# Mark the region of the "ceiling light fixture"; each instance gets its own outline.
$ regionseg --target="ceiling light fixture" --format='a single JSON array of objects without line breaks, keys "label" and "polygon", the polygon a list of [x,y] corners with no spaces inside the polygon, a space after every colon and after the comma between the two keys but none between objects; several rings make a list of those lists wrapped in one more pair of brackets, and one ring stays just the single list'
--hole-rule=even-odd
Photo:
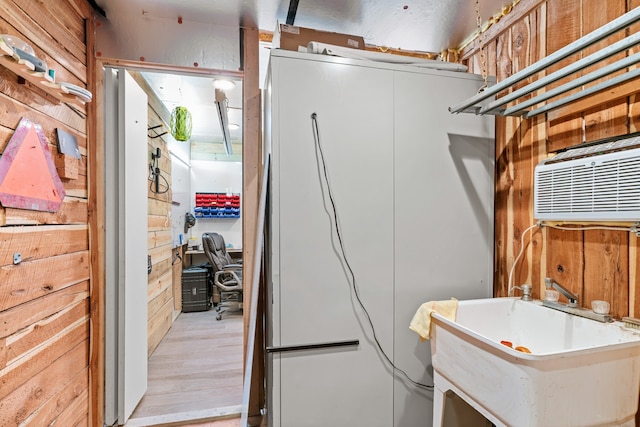
[{"label": "ceiling light fixture", "polygon": [[230,123],[229,125],[229,129],[232,130],[237,130],[241,127],[238,124],[234,123]]},{"label": "ceiling light fixture", "polygon": [[234,82],[230,80],[220,79],[216,79],[213,81],[213,85],[215,89],[225,90],[229,90],[234,88],[235,87],[235,83]]},{"label": "ceiling light fixture", "polygon": [[228,100],[224,91],[219,89],[215,89],[215,102],[222,133],[226,152],[227,156],[232,154],[231,138],[230,138],[228,118],[227,111]]}]

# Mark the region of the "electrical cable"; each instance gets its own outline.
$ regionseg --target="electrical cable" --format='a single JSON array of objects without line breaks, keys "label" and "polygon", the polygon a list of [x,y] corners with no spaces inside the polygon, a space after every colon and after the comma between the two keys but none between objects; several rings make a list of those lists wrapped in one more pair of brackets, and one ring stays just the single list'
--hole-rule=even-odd
[{"label": "electrical cable", "polygon": [[412,384],[429,390],[433,390],[433,385],[423,384],[412,379],[408,375],[405,371],[396,366],[383,349],[378,339],[374,325],[370,316],[360,297],[356,282],[355,274],[347,258],[339,225],[338,214],[334,198],[329,182],[325,159],[320,140],[319,129],[317,115],[314,111],[311,115],[313,136],[320,158],[322,173],[326,186],[332,210],[333,221],[340,248],[340,253],[351,277],[350,284],[357,301],[365,316],[370,326],[375,344],[389,365],[395,371],[399,372]]},{"label": "electrical cable", "polygon": [[603,226],[595,226],[573,227],[566,227],[555,225],[548,224],[544,224],[544,226],[557,229],[571,231],[599,230],[620,231],[637,232],[635,227],[625,227]]},{"label": "electrical cable", "polygon": [[512,280],[515,267],[524,252],[524,237],[527,232],[536,227],[542,227],[541,221],[536,223],[532,225],[523,231],[521,235],[521,245],[519,254],[516,257],[510,270],[508,281],[508,292],[507,296],[510,296],[512,291],[516,288],[521,289],[520,287],[516,286],[517,287],[512,286]]},{"label": "electrical cable", "polygon": [[[168,192],[170,188],[170,185],[167,179],[162,175],[159,167],[158,166],[158,161],[159,155],[152,155],[153,162],[149,164],[149,168],[150,172],[148,179],[150,181],[150,192],[157,194],[164,194]],[[154,187],[158,178],[162,178],[166,187],[163,191],[156,191]]]},{"label": "electrical cable", "polygon": [[156,175],[163,180],[165,184],[166,188],[164,190],[156,192],[154,188],[155,174],[150,178],[151,183],[150,184],[150,191],[156,194],[164,194],[168,192],[170,188],[170,186],[166,178],[160,173]]},{"label": "electrical cable", "polygon": [[543,226],[562,230],[573,231],[598,230],[603,230],[626,231],[638,234],[638,230],[636,226],[630,227],[599,226],[569,227],[567,227],[539,222],[538,222],[524,230],[521,236],[521,246],[520,251],[514,261],[509,274],[508,283],[508,297],[514,289],[522,289],[518,286],[513,286],[512,283],[513,273],[518,262],[524,251],[524,237],[527,232],[537,226],[542,228]]}]

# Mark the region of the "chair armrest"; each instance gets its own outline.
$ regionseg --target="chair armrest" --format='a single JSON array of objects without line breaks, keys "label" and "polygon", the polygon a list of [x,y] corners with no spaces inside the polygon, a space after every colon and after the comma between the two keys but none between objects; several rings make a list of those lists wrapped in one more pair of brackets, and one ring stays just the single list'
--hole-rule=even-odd
[{"label": "chair armrest", "polygon": [[[215,273],[214,278],[214,284],[221,289],[225,291],[237,291],[242,290],[242,282],[238,276],[234,271],[230,270],[231,271],[219,271]],[[229,277],[230,275],[231,279],[226,279],[226,282],[224,277]]]},{"label": "chair armrest", "polygon": [[240,264],[228,264],[224,266],[223,265],[223,269],[238,269],[244,267]]}]

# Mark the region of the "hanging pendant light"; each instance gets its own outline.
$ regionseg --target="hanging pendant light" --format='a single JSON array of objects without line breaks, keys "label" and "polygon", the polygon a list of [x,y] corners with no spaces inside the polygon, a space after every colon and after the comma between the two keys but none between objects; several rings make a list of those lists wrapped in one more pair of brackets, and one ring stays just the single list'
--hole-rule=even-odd
[{"label": "hanging pendant light", "polygon": [[170,123],[171,133],[174,138],[179,141],[186,141],[190,139],[192,130],[192,118],[191,114],[186,107],[178,106],[173,109],[170,119]]}]

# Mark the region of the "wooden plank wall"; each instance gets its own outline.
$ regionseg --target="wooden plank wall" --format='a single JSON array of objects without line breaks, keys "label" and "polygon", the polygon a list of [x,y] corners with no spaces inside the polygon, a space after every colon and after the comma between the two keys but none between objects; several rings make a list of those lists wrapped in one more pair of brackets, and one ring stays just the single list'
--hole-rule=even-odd
[{"label": "wooden plank wall", "polygon": [[[520,240],[523,232],[535,222],[533,218],[533,173],[535,165],[552,151],[583,142],[638,131],[640,99],[637,93],[638,81],[628,84],[546,115],[528,120],[500,117],[496,118],[496,222],[494,295],[507,296],[509,272],[521,247]],[[531,282],[537,299],[544,293],[544,277],[550,277],[581,296],[581,305],[588,307],[593,299],[609,300],[613,316],[618,318],[628,315],[640,316],[640,285],[638,281],[638,237],[625,231],[596,230],[561,230],[545,227],[532,229],[525,237],[525,253],[515,269],[513,286]],[[500,81],[630,10],[640,5],[640,0],[523,0],[514,8],[510,17],[490,28],[483,36],[483,45],[488,59],[487,68]],[[482,69],[477,42],[466,48],[460,58],[469,65],[471,72],[480,74]],[[627,30],[614,35],[581,54],[586,55],[640,29],[638,24]],[[580,57],[576,55],[551,68],[550,72]],[[640,425],[640,415],[635,422]]]},{"label": "wooden plank wall", "polygon": [[[148,277],[148,356],[150,356],[170,328],[177,313],[174,312],[174,276],[171,227],[172,200],[171,179],[171,160],[167,144],[167,135],[154,137],[169,131],[170,114],[151,89],[138,71],[129,72],[148,95],[148,127],[162,126],[148,132],[148,161],[150,165],[153,163],[151,155],[156,153],[158,148],[162,151],[157,163],[161,173],[159,191],[156,192],[154,182],[148,181],[148,254],[151,259],[151,271]],[[176,279],[181,280],[181,276]]]},{"label": "wooden plank wall", "polygon": [[[20,119],[24,117],[42,126],[52,154],[57,153],[56,128],[63,129],[77,137],[81,155],[78,179],[62,179],[67,196],[57,213],[49,213],[0,207],[0,424],[8,426],[29,425],[89,425],[89,303],[90,291],[87,158],[88,132],[87,108],[77,111],[34,87],[19,84],[17,75],[0,66],[0,154],[5,149]],[[0,34],[13,34],[33,46],[36,55],[56,71],[56,79],[84,87],[91,86],[88,74],[93,51],[92,38],[86,35],[93,32],[90,8],[85,0],[70,0],[49,2],[18,0],[3,0],[0,4]],[[13,253],[21,253],[22,263],[13,265]]]},{"label": "wooden plank wall", "polygon": [[[610,136],[624,135],[638,130],[638,106],[635,92],[611,98],[592,98],[587,109],[525,120],[512,117],[497,117],[496,122],[496,240],[495,293],[499,297],[507,293],[509,272],[520,249],[520,239],[524,230],[535,223],[533,216],[533,170],[536,164],[551,152],[569,146]],[[541,230],[535,229],[525,237],[525,255],[515,270],[513,284],[532,283],[537,296],[542,295],[544,277],[551,277],[582,296],[585,305],[594,299],[605,299],[612,303],[613,313],[618,317],[633,314],[640,315],[636,277],[635,237],[624,231],[592,230],[565,231],[545,227]],[[488,71],[500,81],[640,4],[640,0],[613,0],[603,3],[596,0],[521,1],[513,11],[520,16],[505,26],[494,25],[484,36]],[[462,58],[470,67],[471,72],[480,73],[481,67],[477,43],[463,52]],[[550,68],[551,72],[578,57],[574,56]],[[602,43],[609,44],[623,36],[624,32],[612,36]]]}]

